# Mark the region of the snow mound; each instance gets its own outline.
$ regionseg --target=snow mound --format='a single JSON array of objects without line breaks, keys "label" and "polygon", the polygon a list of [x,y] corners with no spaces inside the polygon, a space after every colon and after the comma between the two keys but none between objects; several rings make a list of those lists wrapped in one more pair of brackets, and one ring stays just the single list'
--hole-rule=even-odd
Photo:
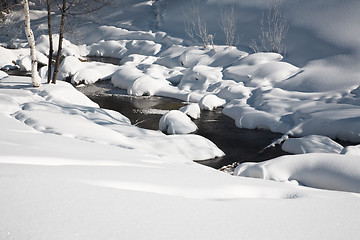
[{"label": "snow mound", "polygon": [[196,124],[192,122],[190,118],[184,113],[178,110],[172,110],[162,116],[159,122],[159,128],[160,130],[168,133],[169,134],[186,134],[194,132],[198,129],[197,128]]},{"label": "snow mound", "polygon": [[331,139],[325,136],[313,135],[312,135],[300,138],[291,138],[286,140],[282,145],[282,149],[287,152],[295,154],[316,153],[339,153],[343,150],[343,146],[339,144]]},{"label": "snow mound", "polygon": [[283,182],[290,182],[309,187],[331,190],[344,191],[360,193],[360,157],[356,157],[352,156],[326,153],[313,153],[309,154],[305,154],[292,156],[285,156],[264,162],[260,163],[244,163],[239,165],[235,170],[235,175],[240,176],[258,178]]}]

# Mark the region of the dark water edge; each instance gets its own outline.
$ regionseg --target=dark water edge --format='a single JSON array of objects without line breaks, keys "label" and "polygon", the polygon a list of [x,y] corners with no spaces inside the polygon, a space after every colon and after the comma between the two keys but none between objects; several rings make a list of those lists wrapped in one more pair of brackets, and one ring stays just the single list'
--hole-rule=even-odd
[{"label": "dark water edge", "polygon": [[[281,137],[283,135],[264,130],[256,130],[240,129],[235,126],[234,120],[222,114],[220,109],[213,111],[201,111],[201,119],[193,120],[199,128],[195,134],[200,135],[212,141],[226,154],[224,157],[199,161],[195,161],[201,164],[218,169],[222,167],[236,162],[240,163],[245,162],[260,162],[280,156],[290,154],[283,151],[280,146],[269,148],[262,152],[263,149],[273,141]],[[165,110],[176,110],[185,105],[185,103],[179,100],[170,98],[153,96],[147,97],[135,97],[126,95],[126,91],[114,88],[109,81],[101,81],[94,84],[77,88],[101,107],[117,111],[129,118],[131,122],[139,127],[154,130],[158,130],[158,124],[161,117]]]}]

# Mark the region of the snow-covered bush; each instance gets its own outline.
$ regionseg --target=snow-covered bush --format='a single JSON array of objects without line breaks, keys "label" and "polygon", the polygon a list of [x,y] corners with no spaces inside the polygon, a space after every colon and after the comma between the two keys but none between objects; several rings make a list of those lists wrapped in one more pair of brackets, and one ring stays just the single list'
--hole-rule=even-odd
[{"label": "snow-covered bush", "polygon": [[225,42],[228,46],[232,46],[233,45],[235,40],[237,27],[236,24],[236,10],[235,6],[231,6],[227,8],[221,8],[220,11],[220,17],[219,24],[221,29],[224,34],[225,38]]},{"label": "snow-covered bush", "polygon": [[187,13],[183,13],[185,14],[185,31],[188,37],[193,41],[198,44],[200,44],[204,47],[211,46],[214,48],[214,42],[213,44],[214,35],[210,34],[208,31],[206,22],[200,17],[199,2],[197,1],[193,1],[192,6],[189,8]]}]

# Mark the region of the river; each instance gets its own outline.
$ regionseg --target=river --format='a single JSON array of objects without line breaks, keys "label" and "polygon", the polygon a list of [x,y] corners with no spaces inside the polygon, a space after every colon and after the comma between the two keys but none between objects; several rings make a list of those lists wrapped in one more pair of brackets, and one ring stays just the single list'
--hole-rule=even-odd
[{"label": "river", "polygon": [[[196,134],[203,136],[215,143],[215,144],[226,153],[225,157],[206,160],[197,162],[217,169],[235,162],[239,163],[246,162],[259,162],[274,158],[288,153],[282,151],[280,145],[263,151],[261,150],[269,144],[283,135],[264,130],[256,130],[240,129],[235,126],[234,120],[222,114],[220,109],[213,111],[201,111],[201,118],[194,121],[198,127]],[[155,96],[147,97],[136,97],[126,95],[126,91],[114,87],[108,79],[104,81],[100,81],[94,84],[80,87],[76,87],[101,107],[117,111],[129,118],[131,122],[139,127],[154,130],[158,130],[159,121],[162,115],[170,110],[176,110],[185,105],[186,103],[176,99]]]}]

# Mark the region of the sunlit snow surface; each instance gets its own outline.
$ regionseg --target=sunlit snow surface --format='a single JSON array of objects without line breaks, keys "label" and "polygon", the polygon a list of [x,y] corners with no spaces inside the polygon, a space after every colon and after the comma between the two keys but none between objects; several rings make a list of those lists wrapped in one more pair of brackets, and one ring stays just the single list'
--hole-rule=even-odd
[{"label": "sunlit snow surface", "polygon": [[[123,5],[117,4],[94,13],[90,21],[74,21],[78,35],[66,34],[64,45],[64,60],[58,78],[71,80],[74,84],[91,83],[103,79],[110,79],[114,86],[124,89],[131,95],[153,95],[173,97],[193,104],[182,109],[166,121],[167,130],[176,123],[185,132],[195,131],[190,119],[199,117],[199,110],[224,106],[223,113],[233,118],[236,126],[250,129],[263,128],[284,134],[283,150],[300,155],[286,156],[261,163],[243,163],[234,172],[242,177],[235,177],[195,164],[192,160],[206,159],[224,154],[212,142],[195,135],[166,135],[159,131],[149,131],[132,126],[127,118],[116,112],[100,108],[68,84],[60,81],[55,85],[46,85],[34,90],[27,77],[9,77],[0,70],[0,187],[2,194],[0,200],[0,239],[240,239],[357,239],[360,233],[358,228],[360,204],[358,195],[360,182],[359,149],[360,135],[360,94],[359,1],[282,1],[281,8],[291,27],[286,40],[287,52],[284,57],[275,53],[253,53],[246,47],[259,35],[259,21],[268,1],[264,0],[245,0],[201,1],[201,13],[215,37],[215,49],[188,45],[184,31],[184,12],[192,5],[191,1],[160,1],[124,0]],[[238,8],[238,25],[241,37],[238,47],[223,46],[218,24],[219,4]],[[0,47],[0,66],[4,69],[20,68],[27,71],[30,67],[27,48],[11,49]],[[38,61],[47,64],[48,39],[44,34],[47,24],[45,11],[34,11],[32,26],[37,38]],[[13,23],[1,29],[0,41],[9,47],[25,47],[24,35],[6,37],[21,26],[20,13],[11,17]],[[82,57],[87,55],[121,58],[120,66],[103,63],[84,62]],[[343,147],[329,138],[353,141],[355,146]],[[45,78],[46,69],[40,71]]]}]

